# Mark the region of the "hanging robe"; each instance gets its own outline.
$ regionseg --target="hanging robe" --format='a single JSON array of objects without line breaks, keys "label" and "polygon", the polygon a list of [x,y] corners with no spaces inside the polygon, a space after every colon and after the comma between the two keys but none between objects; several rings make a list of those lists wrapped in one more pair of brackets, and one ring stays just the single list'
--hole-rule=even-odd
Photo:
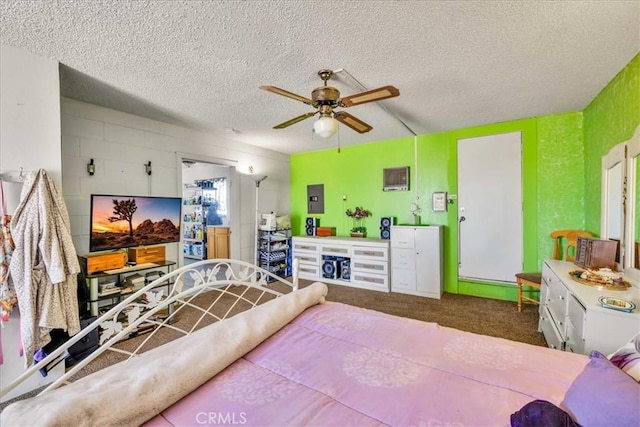
[{"label": "hanging robe", "polygon": [[10,265],[10,278],[16,290],[20,312],[20,325],[25,357],[25,367],[32,363],[34,353],[50,341],[49,330],[56,328],[66,330],[70,336],[80,332],[79,313],[77,295],[77,275],[80,270],[76,252],[71,237],[69,217],[62,195],[53,179],[42,168],[40,171],[29,174],[23,185],[20,203],[12,219],[11,231],[15,246]]}]

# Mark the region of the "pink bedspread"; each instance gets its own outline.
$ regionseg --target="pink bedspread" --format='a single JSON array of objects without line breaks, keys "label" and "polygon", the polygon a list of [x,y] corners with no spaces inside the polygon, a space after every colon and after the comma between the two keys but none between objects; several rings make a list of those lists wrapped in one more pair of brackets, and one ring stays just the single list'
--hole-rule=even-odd
[{"label": "pink bedspread", "polygon": [[572,382],[588,362],[588,357],[471,333],[336,303],[325,303],[309,308],[283,329],[188,396],[149,421],[148,425],[159,426],[233,425],[288,426],[299,425],[344,426],[348,425],[449,426],[478,426],[509,425],[509,416],[529,401],[543,399],[559,405]]}]

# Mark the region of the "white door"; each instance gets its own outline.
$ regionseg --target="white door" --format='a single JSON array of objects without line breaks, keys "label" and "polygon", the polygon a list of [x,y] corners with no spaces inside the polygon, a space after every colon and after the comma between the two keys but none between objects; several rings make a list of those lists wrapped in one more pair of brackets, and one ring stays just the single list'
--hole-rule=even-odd
[{"label": "white door", "polygon": [[506,282],[515,282],[514,275],[522,270],[523,261],[522,226],[522,141],[521,132],[510,133],[463,139],[458,140],[458,247],[459,277],[480,280]]}]

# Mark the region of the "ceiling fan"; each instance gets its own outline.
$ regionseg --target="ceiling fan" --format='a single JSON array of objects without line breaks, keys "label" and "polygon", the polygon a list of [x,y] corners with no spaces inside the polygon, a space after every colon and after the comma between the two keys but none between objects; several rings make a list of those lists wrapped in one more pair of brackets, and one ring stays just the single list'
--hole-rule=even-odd
[{"label": "ceiling fan", "polygon": [[306,113],[274,126],[274,129],[282,129],[318,114],[320,118],[314,123],[314,131],[323,138],[329,138],[336,133],[339,122],[360,133],[365,133],[371,130],[371,126],[345,111],[333,111],[338,107],[344,108],[394,97],[399,95],[399,90],[393,86],[386,86],[341,98],[339,90],[326,84],[333,74],[333,70],[323,69],[317,73],[323,81],[324,85],[313,90],[310,99],[274,86],[260,86],[261,89],[299,101],[314,107],[318,111]]}]

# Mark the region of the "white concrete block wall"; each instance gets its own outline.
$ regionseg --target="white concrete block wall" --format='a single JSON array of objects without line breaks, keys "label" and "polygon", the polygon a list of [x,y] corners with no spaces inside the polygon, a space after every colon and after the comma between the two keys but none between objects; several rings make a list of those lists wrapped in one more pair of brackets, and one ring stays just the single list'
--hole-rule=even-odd
[{"label": "white concrete block wall", "polygon": [[[59,81],[58,63],[10,46],[0,45],[0,173],[11,173],[23,169],[25,173],[43,168],[60,186],[61,182],[61,167]],[[8,210],[12,212],[17,208],[20,198],[21,184],[8,183],[5,189]]]},{"label": "white concrete block wall", "polygon": [[[62,155],[60,139],[59,64],[55,61],[37,56],[23,50],[0,45],[0,173],[11,173],[23,168],[25,173],[43,168],[60,186],[62,174]],[[6,322],[2,331],[2,346],[4,363],[0,367],[0,387],[4,388],[24,372],[24,359],[19,354],[20,332],[18,310],[14,310],[10,320]],[[33,377],[19,386],[0,400],[4,401],[54,381],[64,373],[64,363],[57,366],[47,377]],[[9,213],[13,213],[19,204],[22,183],[7,182],[3,185]]]},{"label": "white concrete block wall", "polygon": [[[195,160],[223,159],[234,164],[240,174],[248,172],[249,165],[253,166],[255,173],[270,176],[260,187],[260,212],[290,212],[289,156],[240,143],[213,137],[199,132],[67,98],[61,98],[62,150],[62,178],[63,190],[69,211],[74,241],[78,253],[85,254],[89,249],[89,215],[91,194],[103,194],[173,196],[181,197],[182,174],[180,157],[184,154]],[[239,229],[233,230],[240,235],[236,240],[238,248],[232,247],[232,256],[249,262],[253,260],[253,242],[255,218],[255,183],[249,176],[240,175],[240,192],[238,204],[240,214]],[[180,244],[168,244],[167,257],[176,260],[181,253]],[[86,165],[93,157],[96,171],[93,177],[88,175]],[[153,175],[146,176],[144,165],[151,160]]]}]

